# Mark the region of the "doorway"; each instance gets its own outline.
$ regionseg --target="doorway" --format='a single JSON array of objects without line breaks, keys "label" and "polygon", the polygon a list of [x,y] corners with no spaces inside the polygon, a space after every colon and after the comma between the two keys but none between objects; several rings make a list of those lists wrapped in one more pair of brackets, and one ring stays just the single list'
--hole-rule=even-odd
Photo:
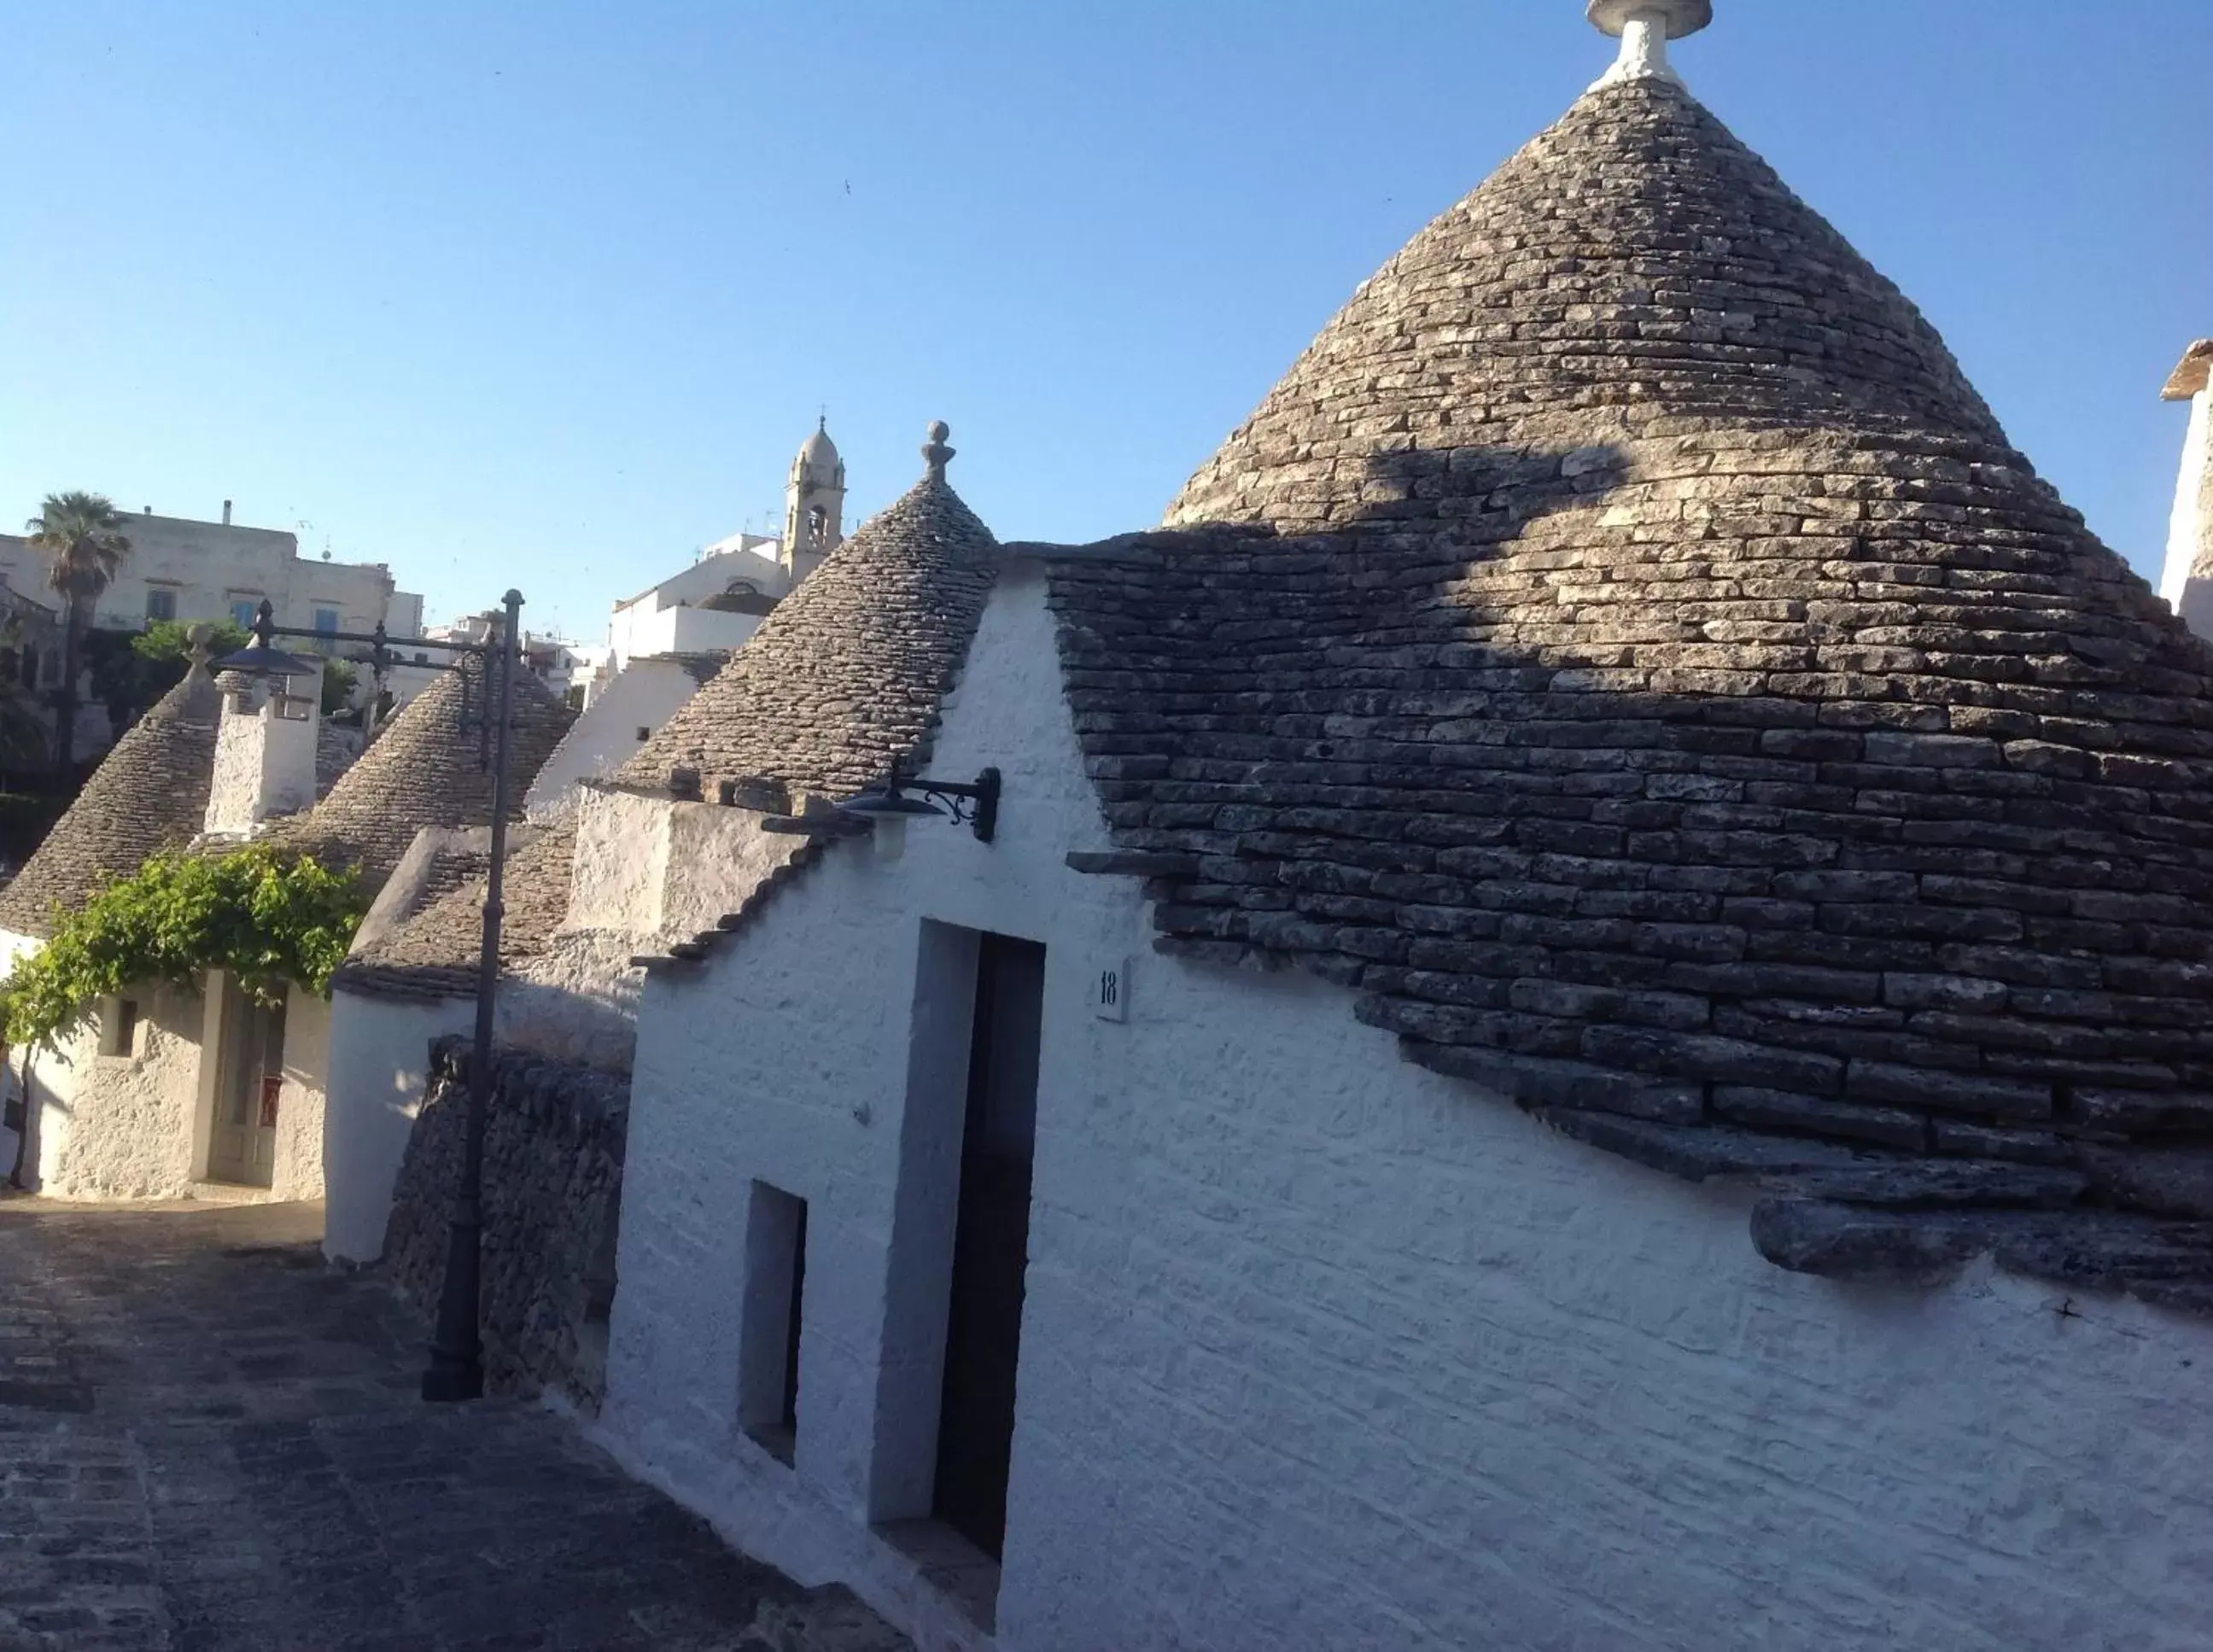
[{"label": "doorway", "polygon": [[935,1516],[996,1559],[1003,1551],[1027,1244],[1046,951],[1039,943],[986,933],[979,938],[933,1499]]},{"label": "doorway", "polygon": [[217,1082],[208,1167],[210,1180],[264,1188],[272,1185],[283,1064],[284,1004],[264,1005],[249,997],[233,979],[224,978]]}]

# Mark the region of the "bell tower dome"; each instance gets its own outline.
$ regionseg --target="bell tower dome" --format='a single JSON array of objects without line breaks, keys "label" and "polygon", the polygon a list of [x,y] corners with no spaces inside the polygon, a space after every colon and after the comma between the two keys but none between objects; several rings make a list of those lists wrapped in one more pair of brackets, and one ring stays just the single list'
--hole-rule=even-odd
[{"label": "bell tower dome", "polygon": [[845,470],[834,443],[826,435],[826,415],[802,445],[793,462],[787,485],[785,527],[780,559],[787,571],[787,591],[802,581],[842,540],[842,509],[845,491]]}]

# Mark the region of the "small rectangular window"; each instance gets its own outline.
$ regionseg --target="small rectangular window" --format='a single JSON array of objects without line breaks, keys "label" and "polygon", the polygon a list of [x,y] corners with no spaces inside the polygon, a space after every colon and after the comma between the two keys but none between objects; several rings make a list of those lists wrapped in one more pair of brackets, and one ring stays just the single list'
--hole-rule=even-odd
[{"label": "small rectangular window", "polygon": [[753,1182],[747,1229],[740,1352],[740,1423],[753,1439],[787,1465],[794,1460],[798,1421],[808,1203],[764,1182]]},{"label": "small rectangular window", "polygon": [[101,1054],[111,1057],[129,1057],[135,1053],[136,1031],[139,1018],[139,1007],[133,998],[118,998],[107,999],[101,1019]]},{"label": "small rectangular window", "polygon": [[336,608],[320,607],[314,609],[313,623],[314,631],[320,635],[334,635],[339,629],[339,613]]},{"label": "small rectangular window", "polygon": [[259,600],[255,599],[235,600],[230,606],[231,619],[241,628],[251,629],[258,616]]},{"label": "small rectangular window", "polygon": [[145,613],[148,620],[153,622],[174,622],[176,618],[176,593],[172,589],[155,586],[147,591],[145,601]]}]

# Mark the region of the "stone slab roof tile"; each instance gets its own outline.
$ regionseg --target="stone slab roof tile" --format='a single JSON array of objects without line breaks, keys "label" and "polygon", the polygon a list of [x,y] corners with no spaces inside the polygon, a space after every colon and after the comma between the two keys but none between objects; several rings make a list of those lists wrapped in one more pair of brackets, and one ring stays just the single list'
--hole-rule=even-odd
[{"label": "stone slab roof tile", "polygon": [[[1598,88],[1369,283],[1170,508],[1171,532],[1122,536],[1111,555],[1046,556],[1069,702],[1117,850],[1097,870],[1144,878],[1162,950],[1210,962],[1301,967],[1356,990],[1356,1010],[1420,1064],[1499,1091],[1585,1140],[1680,1174],[1805,1178],[1792,1210],[1851,1212],[1873,1266],[1887,1244],[2059,1267],[2048,1226],[2119,1211],[2157,1226],[2213,1199],[2213,658],[2011,448],[1935,334],[1905,301],[1679,86],[1641,80]],[[2084,1274],[2142,1285],[2174,1274],[2104,1240]],[[1853,1247],[1796,1233],[1768,1251],[1788,1266],[1844,1267]],[[1978,1209],[2033,1215],[2031,1236],[1962,1221]],[[2213,1255],[2181,1234],[2173,1267],[2194,1279]]]},{"label": "stone slab roof tile", "polygon": [[40,938],[51,936],[52,912],[78,907],[103,881],[132,873],[154,851],[187,846],[202,829],[210,793],[222,698],[209,673],[196,667],[119,740],[13,881],[0,894],[0,929]]},{"label": "stone slab roof tile", "polygon": [[[456,855],[442,857],[437,881],[415,917],[380,943],[348,960],[334,977],[334,985],[363,996],[429,1000],[476,996],[488,864],[482,856]],[[575,841],[574,827],[564,826],[543,832],[513,850],[503,878],[501,953],[503,964],[511,966],[543,954],[567,911]]]}]

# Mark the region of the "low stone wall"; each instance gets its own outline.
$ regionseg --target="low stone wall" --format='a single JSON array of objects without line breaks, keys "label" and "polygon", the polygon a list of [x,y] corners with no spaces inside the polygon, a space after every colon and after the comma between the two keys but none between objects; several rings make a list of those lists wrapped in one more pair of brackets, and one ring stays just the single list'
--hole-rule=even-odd
[{"label": "low stone wall", "polygon": [[[594,1411],[603,1393],[607,1312],[614,1288],[613,1259],[627,1121],[628,1088],[625,1079],[518,1050],[495,1051],[485,1152],[482,1306],[486,1380],[492,1391],[529,1393],[551,1387]],[[404,1292],[433,1320],[445,1272],[450,1217],[463,1155],[470,1041],[450,1034],[432,1045],[428,1094],[412,1133],[399,1173],[384,1250],[385,1264]]]}]

